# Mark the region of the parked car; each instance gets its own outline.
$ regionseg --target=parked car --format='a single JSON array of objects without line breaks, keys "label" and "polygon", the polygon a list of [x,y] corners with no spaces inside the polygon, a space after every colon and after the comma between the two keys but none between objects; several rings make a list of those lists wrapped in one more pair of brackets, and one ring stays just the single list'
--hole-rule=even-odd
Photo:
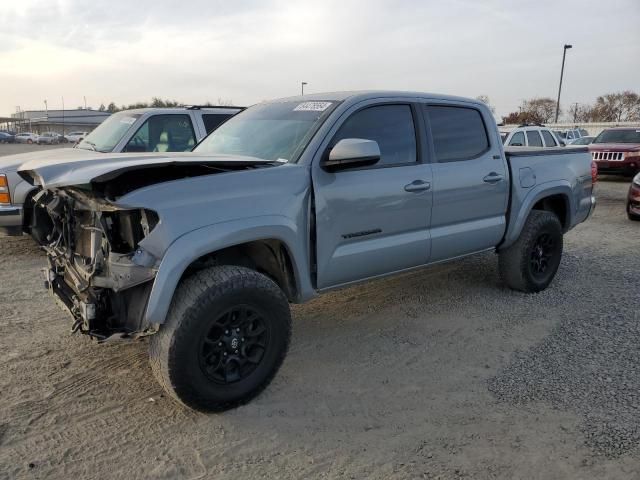
[{"label": "parked car", "polygon": [[522,125],[510,131],[503,131],[507,134],[503,137],[503,144],[506,146],[521,147],[555,147],[562,146],[562,144],[553,131],[541,125]]},{"label": "parked car", "polygon": [[29,132],[23,132],[15,135],[15,141],[18,143],[26,143],[31,144],[37,142],[38,136],[37,134]]},{"label": "parked car", "polygon": [[64,136],[65,142],[74,143],[76,143],[83,140],[88,134],[88,132],[84,131],[75,131],[69,133]]},{"label": "parked car", "polygon": [[629,189],[626,207],[627,214],[629,219],[636,221],[640,221],[640,173],[637,173],[633,179]]},{"label": "parked car", "polygon": [[622,174],[629,176],[633,176],[636,172],[640,171],[640,129],[636,127],[626,127],[622,128],[616,128],[606,129],[601,132],[588,147],[594,160],[596,161],[599,171],[603,173]]},{"label": "parked car", "polygon": [[47,132],[40,134],[37,138],[36,143],[39,144],[56,144],[60,143],[58,134],[51,132]]},{"label": "parked car", "polygon": [[569,143],[569,144],[573,146],[582,145],[582,146],[591,144],[596,137],[592,136],[584,136],[582,137],[574,140]]},{"label": "parked car", "polygon": [[[224,121],[243,109],[239,107],[185,107],[183,108],[149,108],[124,111],[113,114],[89,134],[76,144],[73,150],[38,152],[0,157],[0,175],[5,175],[8,180],[12,202],[10,206],[10,214],[0,215],[0,232],[13,235],[32,232],[32,227],[38,219],[37,213],[34,214],[32,199],[38,189],[26,183],[16,172],[19,165],[29,159],[44,158],[101,158],[104,153],[141,152],[167,152],[188,150]],[[39,242],[45,241],[46,234],[45,237],[33,237]],[[48,225],[48,215],[41,219]],[[33,136],[32,142],[37,141],[37,137]],[[93,156],[89,151],[96,152]]]},{"label": "parked car", "polygon": [[588,136],[588,132],[585,129],[575,128],[573,129],[568,129],[563,132],[563,137],[566,144],[572,144],[576,140],[585,136]]},{"label": "parked car", "polygon": [[188,153],[140,154],[125,158],[115,153],[89,163],[73,156],[27,162],[19,170],[24,179],[45,189],[37,201],[50,213],[54,232],[45,248],[48,258],[47,286],[73,316],[73,328],[102,341],[150,336],[151,365],[156,376],[173,397],[192,408],[211,411],[229,409],[254,397],[270,382],[285,357],[291,334],[289,303],[302,303],[328,290],[488,250],[497,251],[500,274],[509,288],[534,293],[548,288],[560,264],[564,233],[586,219],[594,208],[593,186],[595,167],[586,148],[503,149],[492,112],[481,101],[431,94],[392,92],[348,92],[297,97],[257,104],[229,120]]},{"label": "parked car", "polygon": [[15,135],[5,132],[0,132],[0,143],[14,143],[15,141]]}]

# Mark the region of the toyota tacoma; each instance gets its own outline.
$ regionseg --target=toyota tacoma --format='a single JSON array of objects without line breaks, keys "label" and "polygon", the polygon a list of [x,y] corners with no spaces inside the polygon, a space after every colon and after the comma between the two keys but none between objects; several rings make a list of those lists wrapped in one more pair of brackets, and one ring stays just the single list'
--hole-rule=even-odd
[{"label": "toyota tacoma", "polygon": [[53,228],[44,247],[48,255],[46,286],[73,318],[73,329],[101,341],[149,337],[150,364],[157,379],[174,398],[193,409],[221,412],[252,399],[271,381],[286,355],[291,335],[290,303],[302,303],[329,290],[486,251],[497,252],[500,273],[507,287],[524,292],[538,292],[550,285],[561,262],[563,234],[587,218],[594,208],[593,187],[597,173],[586,148],[521,148],[505,151],[492,114],[482,102],[443,95],[381,91],[322,94],[265,102],[246,109],[219,127],[191,153],[112,154],[88,163],[71,155],[67,161],[33,160],[19,167],[20,176],[43,190],[33,200],[49,214]]}]

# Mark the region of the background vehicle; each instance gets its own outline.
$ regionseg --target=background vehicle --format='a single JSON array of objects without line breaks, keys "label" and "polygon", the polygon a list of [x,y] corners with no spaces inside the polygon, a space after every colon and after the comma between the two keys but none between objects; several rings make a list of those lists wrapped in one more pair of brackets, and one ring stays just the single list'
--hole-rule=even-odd
[{"label": "background vehicle", "polygon": [[630,220],[640,221],[640,173],[638,173],[633,179],[629,189],[628,197],[626,207],[627,214]]},{"label": "background vehicle", "polygon": [[45,247],[49,259],[48,286],[73,315],[75,329],[102,340],[150,335],[151,370],[170,394],[188,406],[204,410],[223,410],[250,400],[271,381],[286,354],[292,329],[288,302],[302,303],[327,290],[488,250],[499,252],[499,271],[509,288],[534,293],[549,286],[561,262],[563,233],[587,218],[596,202],[591,194],[596,171],[586,148],[515,149],[504,151],[491,111],[481,101],[430,94],[394,92],[363,92],[308,95],[258,104],[227,121],[188,154],[104,155],[100,162],[34,160],[21,166],[20,174],[45,189],[36,201],[52,214],[53,234]]},{"label": "background vehicle", "polygon": [[195,106],[180,108],[149,108],[124,111],[113,114],[74,147],[79,149],[93,150],[104,153],[111,152],[163,152],[188,151],[192,149],[197,142],[229,118],[239,112],[242,108],[236,107],[200,107]]},{"label": "background vehicle", "polygon": [[592,136],[584,136],[582,137],[574,140],[569,143],[571,145],[577,146],[578,145],[582,145],[582,146],[591,144],[596,137]]},{"label": "background vehicle", "polygon": [[0,132],[0,143],[14,143],[15,141],[15,135],[5,132]]},{"label": "background vehicle", "polygon": [[84,131],[76,131],[68,133],[64,137],[66,142],[73,143],[79,142],[80,141],[84,139],[88,134],[88,132]]},{"label": "background vehicle", "polygon": [[38,144],[58,144],[59,142],[59,135],[55,133],[49,132],[45,132],[38,136],[36,142]]},{"label": "background vehicle", "polygon": [[37,134],[29,132],[23,132],[15,135],[15,141],[18,143],[29,143],[29,144],[37,142],[38,136]]},{"label": "background vehicle", "polygon": [[[0,215],[0,232],[13,235],[32,232],[32,227],[38,218],[33,209],[32,199],[37,189],[20,178],[16,171],[20,164],[28,160],[44,158],[48,159],[71,158],[87,160],[101,158],[103,153],[135,152],[159,152],[188,151],[199,141],[224,121],[243,109],[239,107],[194,107],[180,108],[148,108],[119,112],[112,115],[71,149],[30,153],[0,157],[0,175],[6,176],[11,194],[10,214]],[[29,139],[33,142],[37,141],[37,136],[27,137],[34,134],[21,134],[23,139]],[[44,216],[43,221],[48,224],[48,216]],[[44,238],[34,238],[40,243]]]},{"label": "background vehicle", "polygon": [[565,130],[562,134],[566,144],[572,144],[576,140],[585,136],[588,136],[588,132],[584,129],[574,128],[576,129]]},{"label": "background vehicle", "polygon": [[598,171],[604,173],[617,174],[615,173],[631,176],[640,170],[640,128],[615,128],[603,130],[588,147],[598,167]]},{"label": "background vehicle", "polygon": [[503,136],[503,143],[505,146],[520,147],[557,147],[563,145],[552,130],[541,125],[522,125],[508,132],[505,138]]}]

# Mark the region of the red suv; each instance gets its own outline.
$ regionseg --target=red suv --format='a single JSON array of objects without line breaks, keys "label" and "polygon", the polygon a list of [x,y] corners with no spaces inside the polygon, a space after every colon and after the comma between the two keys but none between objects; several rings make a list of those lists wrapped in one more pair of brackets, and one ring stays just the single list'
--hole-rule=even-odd
[{"label": "red suv", "polygon": [[627,175],[633,175],[640,170],[640,128],[615,128],[603,130],[588,147],[593,159],[597,164],[599,173],[621,173]]}]

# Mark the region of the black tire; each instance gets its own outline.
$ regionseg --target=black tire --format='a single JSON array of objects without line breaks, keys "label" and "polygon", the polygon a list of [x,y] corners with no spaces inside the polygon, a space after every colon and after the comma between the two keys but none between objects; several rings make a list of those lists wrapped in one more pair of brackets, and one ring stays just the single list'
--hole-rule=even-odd
[{"label": "black tire", "polygon": [[[166,322],[150,340],[150,361],[155,377],[168,393],[181,403],[193,409],[209,412],[223,411],[247,402],[260,393],[272,380],[286,356],[291,336],[291,317],[288,302],[282,290],[268,277],[248,268],[235,266],[214,266],[200,271],[184,280],[176,290]],[[254,342],[261,324],[265,332]],[[233,311],[245,309],[234,317]],[[252,324],[240,330],[240,325]],[[235,340],[230,338],[228,329]],[[265,348],[258,346],[262,342]]]},{"label": "black tire", "polygon": [[529,216],[517,241],[512,245],[499,253],[499,268],[500,274],[505,283],[512,289],[528,293],[534,293],[546,289],[555,276],[561,261],[563,246],[563,236],[561,223],[555,214],[547,211],[533,210]]}]

